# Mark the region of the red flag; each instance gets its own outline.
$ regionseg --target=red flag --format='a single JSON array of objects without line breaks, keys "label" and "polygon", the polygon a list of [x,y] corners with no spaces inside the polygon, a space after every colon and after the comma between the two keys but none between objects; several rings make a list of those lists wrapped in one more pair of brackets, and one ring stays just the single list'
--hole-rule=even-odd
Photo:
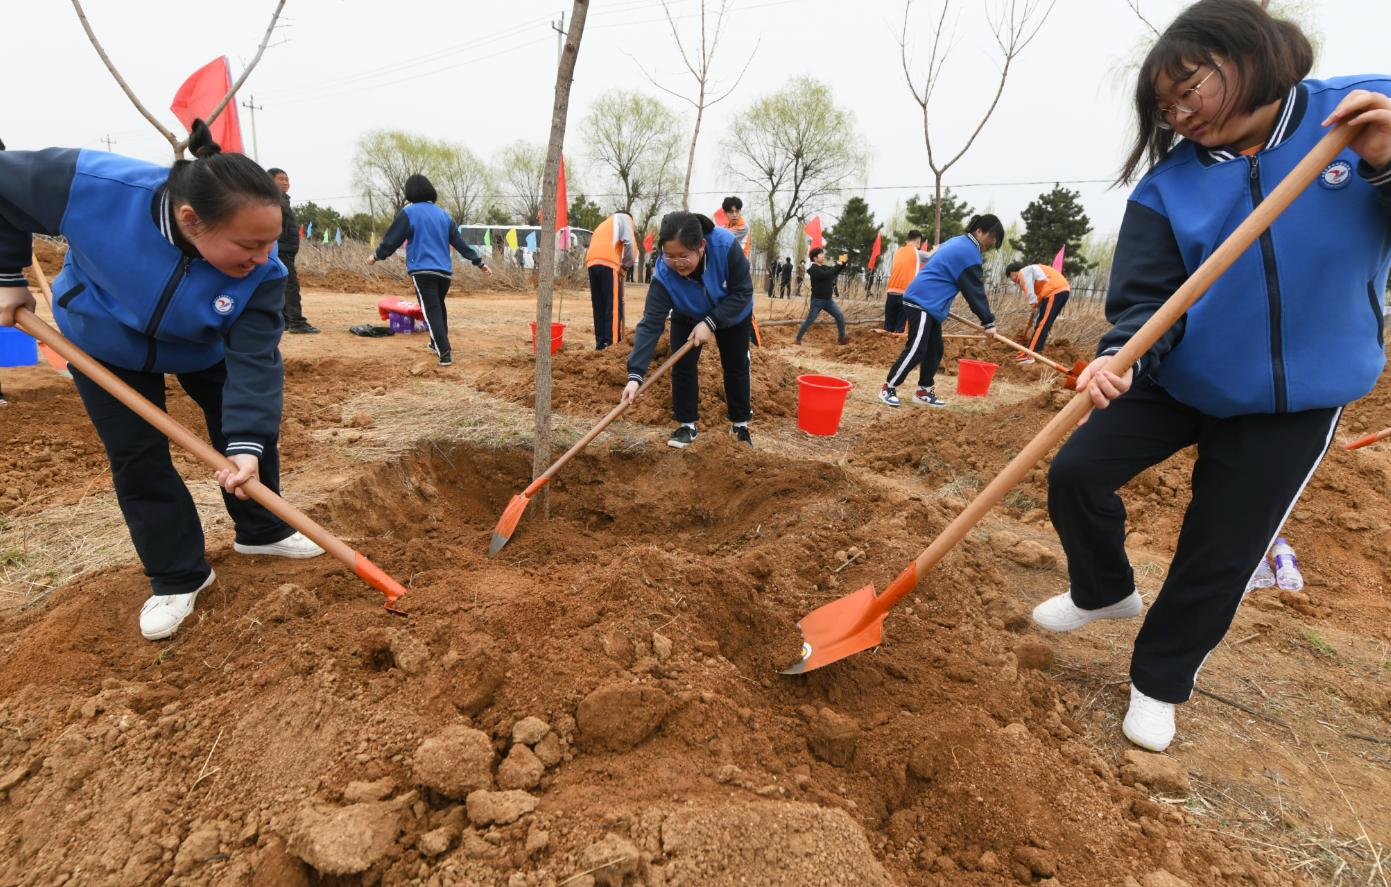
[{"label": "red flag", "polygon": [[[206,120],[231,87],[232,83],[227,57],[222,56],[197,70],[180,86],[169,108],[184,126],[190,129],[194,120],[200,118]],[[234,96],[210,126],[211,135],[224,152],[244,153],[244,149],[236,102]]]},{"label": "red flag", "polygon": [[815,249],[820,248],[824,248],[824,240],[822,234],[822,227],[818,216],[816,216],[805,226],[804,231],[811,239],[810,248]]},{"label": "red flag", "polygon": [[556,224],[557,230],[568,228],[568,200],[564,162],[562,154],[559,166],[557,188]]},{"label": "red flag", "polygon": [[876,268],[877,261],[882,249],[882,233],[876,233],[876,238],[874,242],[868,262],[868,269],[872,271]]},{"label": "red flag", "polygon": [[644,252],[649,253],[653,250],[654,244],[654,238],[653,233],[648,231],[643,241],[643,246]]},{"label": "red flag", "polygon": [[729,227],[729,219],[721,206],[711,216],[712,219],[718,227],[727,228]]},{"label": "red flag", "polygon": [[1063,271],[1066,245],[1064,244],[1060,249],[1053,260],[1052,267],[1059,272]]}]

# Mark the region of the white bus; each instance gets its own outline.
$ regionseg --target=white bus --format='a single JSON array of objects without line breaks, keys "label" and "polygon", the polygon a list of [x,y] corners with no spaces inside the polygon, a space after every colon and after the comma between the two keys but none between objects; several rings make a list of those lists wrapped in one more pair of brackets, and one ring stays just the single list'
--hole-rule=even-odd
[{"label": "white bus", "polygon": [[[505,262],[527,268],[535,267],[536,249],[531,246],[540,236],[541,227],[528,225],[505,226],[493,225],[459,225],[458,229],[465,243],[475,248],[487,259],[500,254]],[[592,233],[589,229],[570,227],[556,233],[557,249],[579,254],[581,259],[588,248]],[[511,229],[516,231],[517,247],[514,251],[506,246],[506,236]]]}]

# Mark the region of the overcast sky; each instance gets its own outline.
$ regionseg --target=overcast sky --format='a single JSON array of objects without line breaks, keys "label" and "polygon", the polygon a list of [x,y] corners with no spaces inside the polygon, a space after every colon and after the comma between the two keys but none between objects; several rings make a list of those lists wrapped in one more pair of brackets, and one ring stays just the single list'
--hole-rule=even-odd
[{"label": "overcast sky", "polygon": [[[549,130],[557,45],[550,23],[570,4],[561,0],[486,2],[479,0],[288,0],[282,30],[241,93],[264,107],[255,114],[261,162],[289,170],[295,199],[355,209],[350,162],[357,137],[375,126],[461,140],[485,158],[516,138],[545,143]],[[978,209],[991,209],[1008,221],[1054,181],[1075,182],[1096,230],[1109,233],[1119,224],[1126,194],[1095,181],[1112,179],[1128,142],[1132,65],[1146,30],[1123,0],[1060,0],[1039,37],[1016,62],[999,107],[971,152],[949,173],[947,182]],[[931,193],[920,116],[903,80],[896,41],[904,13],[901,0],[734,0],[715,64],[716,78],[729,84],[752,52],[754,56],[738,92],[706,114],[698,150],[693,205],[708,212],[730,188],[718,143],[734,114],[793,75],[818,76],[854,114],[872,157],[863,194],[881,219],[914,193]],[[166,162],[169,148],[122,94],[90,47],[69,2],[23,3],[24,21],[9,15],[0,135],[12,150],[56,145],[103,149],[108,135],[116,152]],[[145,104],[173,129],[170,99],[187,74],[221,54],[230,56],[234,76],[249,61],[268,21],[274,0],[86,0],[85,11],[110,56]],[[572,94],[566,154],[591,191],[601,190],[599,170],[585,163],[577,125],[595,97],[615,88],[639,89],[680,105],[647,83],[638,62],[678,92],[691,90],[656,0],[592,0]],[[993,91],[999,63],[979,2],[957,2],[959,40],[934,102],[934,142],[954,154],[974,126]],[[1320,47],[1314,76],[1391,71],[1385,36],[1391,32],[1391,2],[1308,0]],[[925,65],[927,30],[940,5],[916,0],[910,20],[910,37]],[[1174,0],[1140,0],[1144,14],[1160,28],[1186,4]],[[693,37],[699,0],[671,0],[682,30]],[[243,108],[242,124],[250,146],[250,116]]]}]

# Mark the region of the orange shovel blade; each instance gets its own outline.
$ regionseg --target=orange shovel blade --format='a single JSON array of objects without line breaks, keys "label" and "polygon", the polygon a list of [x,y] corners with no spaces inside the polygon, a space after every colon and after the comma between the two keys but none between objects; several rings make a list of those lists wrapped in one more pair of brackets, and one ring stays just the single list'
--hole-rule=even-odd
[{"label": "orange shovel blade", "polygon": [[873,585],[868,585],[855,592],[822,606],[806,616],[798,623],[803,635],[802,658],[780,672],[789,675],[801,674],[824,666],[880,644],[882,640],[882,628],[887,609],[876,593]]},{"label": "orange shovel blade", "polygon": [[406,593],[406,589],[382,569],[359,552],[354,551],[354,571],[358,577],[379,590],[386,596],[385,610],[397,615],[407,615],[397,607],[395,602]]},{"label": "orange shovel blade", "polygon": [[1082,359],[1075,362],[1066,375],[1064,383],[1066,390],[1076,390],[1076,386],[1081,373],[1086,369],[1088,363]]},{"label": "orange shovel blade", "polygon": [[524,492],[514,496],[508,503],[495,528],[488,550],[489,557],[495,556],[507,543],[515,530],[522,515],[532,500]]}]

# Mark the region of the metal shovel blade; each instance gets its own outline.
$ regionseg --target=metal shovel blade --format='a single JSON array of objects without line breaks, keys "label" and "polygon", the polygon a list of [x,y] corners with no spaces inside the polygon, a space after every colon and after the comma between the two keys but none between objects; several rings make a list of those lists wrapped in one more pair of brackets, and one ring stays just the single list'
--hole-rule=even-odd
[{"label": "metal shovel blade", "polygon": [[822,606],[805,616],[798,624],[803,636],[802,657],[781,671],[782,674],[795,675],[813,670],[879,645],[882,640],[882,628],[887,609],[877,594],[873,585],[868,585],[855,592]]}]

